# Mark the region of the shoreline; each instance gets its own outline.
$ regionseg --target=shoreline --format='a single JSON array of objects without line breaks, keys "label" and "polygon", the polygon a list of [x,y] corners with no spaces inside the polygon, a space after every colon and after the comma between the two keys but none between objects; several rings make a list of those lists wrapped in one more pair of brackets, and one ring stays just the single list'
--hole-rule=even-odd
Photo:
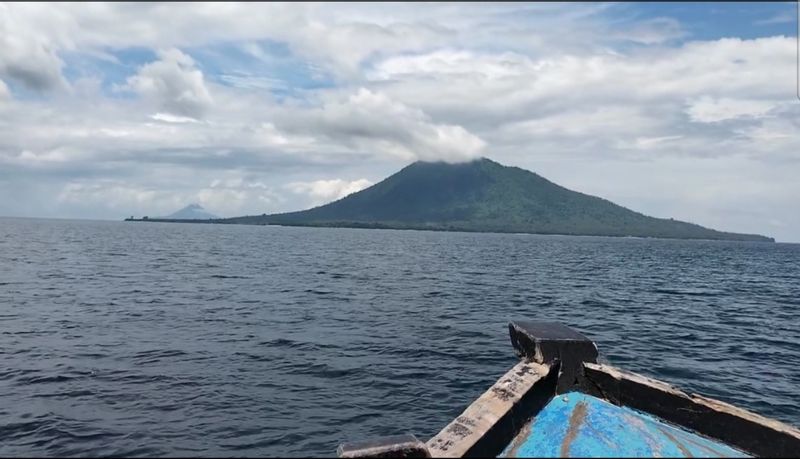
[{"label": "shoreline", "polygon": [[299,227],[326,228],[374,229],[385,230],[408,230],[442,232],[478,233],[495,234],[521,234],[590,237],[603,237],[641,239],[683,240],[704,241],[753,242],[775,244],[775,239],[764,236],[756,236],[752,238],[705,238],[627,235],[613,234],[598,234],[545,232],[474,230],[459,228],[442,228],[418,226],[394,226],[377,223],[356,223],[319,224],[274,222],[252,223],[231,221],[226,218],[206,220],[146,218],[125,218],[123,222],[136,222],[210,224],[237,225]]}]

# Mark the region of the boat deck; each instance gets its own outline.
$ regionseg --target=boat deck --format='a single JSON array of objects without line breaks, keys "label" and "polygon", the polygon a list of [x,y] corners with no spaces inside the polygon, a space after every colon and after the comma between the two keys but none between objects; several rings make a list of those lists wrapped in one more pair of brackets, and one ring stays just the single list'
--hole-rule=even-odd
[{"label": "boat deck", "polygon": [[554,397],[521,431],[502,453],[500,457],[751,457],[724,444],[665,423],[657,418],[625,407],[617,406],[595,397],[579,392],[571,392]]}]

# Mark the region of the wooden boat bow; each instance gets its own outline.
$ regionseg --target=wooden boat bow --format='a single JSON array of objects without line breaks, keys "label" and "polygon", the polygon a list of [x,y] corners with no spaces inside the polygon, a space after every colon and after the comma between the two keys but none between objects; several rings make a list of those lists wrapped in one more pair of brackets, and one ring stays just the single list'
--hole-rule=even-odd
[{"label": "wooden boat bow", "polygon": [[337,452],[339,457],[360,458],[375,457],[517,457],[536,456],[559,457],[586,456],[731,456],[796,457],[800,452],[800,429],[720,401],[694,394],[690,395],[666,383],[597,362],[598,351],[594,342],[575,330],[555,322],[517,321],[509,324],[511,342],[521,360],[434,437],[424,443],[412,435],[386,437],[365,442],[341,444]]}]

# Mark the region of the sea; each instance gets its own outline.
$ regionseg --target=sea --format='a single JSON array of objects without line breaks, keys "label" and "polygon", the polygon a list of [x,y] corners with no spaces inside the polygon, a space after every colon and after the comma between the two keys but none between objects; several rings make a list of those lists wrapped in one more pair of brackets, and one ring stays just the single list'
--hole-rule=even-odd
[{"label": "sea", "polygon": [[506,330],[509,321],[521,319],[557,321],[579,330],[597,343],[602,361],[793,424],[800,425],[800,253],[798,244],[389,230],[0,218],[0,456],[334,456],[338,443],[409,432],[426,441],[458,415],[517,361]]}]

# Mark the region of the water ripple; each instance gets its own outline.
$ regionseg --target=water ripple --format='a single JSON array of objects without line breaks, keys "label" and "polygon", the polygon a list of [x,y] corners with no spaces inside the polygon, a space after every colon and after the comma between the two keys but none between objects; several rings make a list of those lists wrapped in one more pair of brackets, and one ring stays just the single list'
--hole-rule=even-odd
[{"label": "water ripple", "polygon": [[0,219],[0,416],[0,456],[272,456],[333,455],[338,442],[409,432],[425,438],[435,434],[515,363],[506,328],[508,320],[523,318],[560,321],[577,328],[596,340],[605,361],[795,424],[800,424],[800,332],[796,326],[800,292],[800,249],[799,245],[430,232]]}]

